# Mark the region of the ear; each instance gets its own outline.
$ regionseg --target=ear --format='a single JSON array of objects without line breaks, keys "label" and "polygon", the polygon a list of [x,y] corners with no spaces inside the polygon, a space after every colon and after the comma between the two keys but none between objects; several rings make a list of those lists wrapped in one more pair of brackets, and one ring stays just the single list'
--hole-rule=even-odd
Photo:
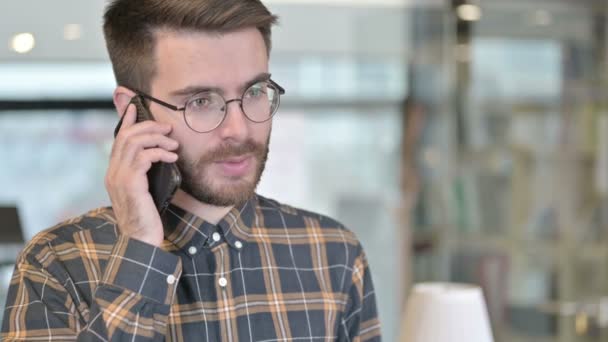
[{"label": "ear", "polygon": [[129,104],[131,99],[136,95],[133,91],[123,86],[117,86],[113,94],[113,102],[117,111],[118,116],[121,117],[125,112]]}]

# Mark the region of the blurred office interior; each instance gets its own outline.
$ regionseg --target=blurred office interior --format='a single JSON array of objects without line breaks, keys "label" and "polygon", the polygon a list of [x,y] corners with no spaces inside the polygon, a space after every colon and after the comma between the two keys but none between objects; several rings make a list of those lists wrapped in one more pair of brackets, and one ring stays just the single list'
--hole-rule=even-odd
[{"label": "blurred office interior", "polygon": [[[595,342],[608,341],[608,108],[607,88],[608,6],[607,0],[267,0],[267,6],[280,17],[280,25],[275,29],[271,65],[272,76],[288,91],[275,118],[268,165],[257,192],[287,203],[337,217],[359,236],[370,258],[385,341],[399,341],[404,299],[413,283],[429,281],[471,282],[483,287],[496,341],[526,341]],[[101,32],[101,17],[106,0],[7,0],[0,2],[0,213],[0,303],[2,307],[17,251],[32,235],[65,219],[109,203],[103,184],[117,116],[110,101],[114,83]]]}]

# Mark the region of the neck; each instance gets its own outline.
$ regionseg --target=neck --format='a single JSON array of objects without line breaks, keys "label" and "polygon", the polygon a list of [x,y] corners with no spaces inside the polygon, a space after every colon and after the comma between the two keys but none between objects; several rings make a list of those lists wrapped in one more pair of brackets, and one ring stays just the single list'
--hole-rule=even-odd
[{"label": "neck", "polygon": [[215,225],[219,223],[220,221],[233,207],[220,207],[201,202],[179,188],[172,199],[173,204],[189,212],[198,216],[208,222]]}]

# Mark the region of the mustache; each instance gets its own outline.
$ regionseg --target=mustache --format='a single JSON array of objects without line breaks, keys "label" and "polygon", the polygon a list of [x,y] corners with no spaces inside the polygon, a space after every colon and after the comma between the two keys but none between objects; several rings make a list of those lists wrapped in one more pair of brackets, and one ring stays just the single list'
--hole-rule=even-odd
[{"label": "mustache", "polygon": [[236,157],[248,154],[253,154],[254,156],[261,157],[264,155],[266,148],[263,144],[257,143],[253,139],[249,139],[244,142],[239,144],[235,144],[225,143],[206,153],[198,159],[195,165],[199,165],[208,164],[232,157]]}]

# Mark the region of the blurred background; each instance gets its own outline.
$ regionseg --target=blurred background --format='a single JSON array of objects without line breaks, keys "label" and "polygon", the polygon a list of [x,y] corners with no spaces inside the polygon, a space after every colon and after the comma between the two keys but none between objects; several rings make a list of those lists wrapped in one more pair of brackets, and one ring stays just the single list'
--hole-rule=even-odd
[{"label": "blurred background", "polygon": [[[484,289],[496,341],[608,342],[608,99],[607,95],[608,9],[607,0],[268,0],[266,5],[282,19],[275,31],[271,64],[272,77],[288,90],[275,120],[269,162],[258,192],[284,202],[333,216],[357,233],[370,257],[385,341],[398,341],[405,297],[413,283],[428,281],[474,282]],[[106,0],[7,0],[0,2],[0,307],[4,300],[15,257],[25,241],[57,222],[109,203],[103,184],[116,118],[111,99],[114,82],[101,31],[101,18]]]}]

